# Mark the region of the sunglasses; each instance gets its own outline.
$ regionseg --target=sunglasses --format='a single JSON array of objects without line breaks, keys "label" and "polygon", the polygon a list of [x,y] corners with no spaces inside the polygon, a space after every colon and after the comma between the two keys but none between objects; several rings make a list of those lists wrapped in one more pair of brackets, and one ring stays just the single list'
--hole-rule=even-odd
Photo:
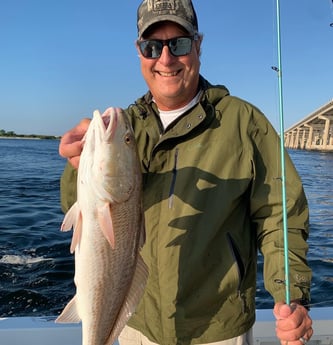
[{"label": "sunglasses", "polygon": [[166,40],[150,39],[142,40],[138,40],[137,43],[141,53],[145,58],[152,59],[156,59],[160,57],[162,53],[164,46],[168,46],[169,50],[172,55],[176,57],[188,55],[192,49],[192,42],[199,39],[199,35],[195,34],[194,36],[187,36],[177,37]]}]

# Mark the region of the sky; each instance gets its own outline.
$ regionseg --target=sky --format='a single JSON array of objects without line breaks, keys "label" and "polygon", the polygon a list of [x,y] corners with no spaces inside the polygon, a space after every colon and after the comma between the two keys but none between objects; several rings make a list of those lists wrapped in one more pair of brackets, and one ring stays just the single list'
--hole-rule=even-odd
[{"label": "sky", "polygon": [[[61,135],[74,126],[84,117],[91,117],[94,109],[105,110],[108,106],[126,107],[147,92],[147,87],[141,75],[138,55],[134,43],[137,37],[136,24],[136,12],[141,0],[0,0],[0,129],[21,134]],[[225,85],[232,95],[242,98],[252,103],[262,110],[278,132],[281,127],[278,85],[278,74],[270,67],[278,65],[276,10],[276,0],[193,0],[199,20],[199,31],[204,34],[201,59],[201,74],[212,83]],[[333,0],[280,0],[282,77],[283,97],[283,127],[287,129],[333,99],[333,24]]]}]

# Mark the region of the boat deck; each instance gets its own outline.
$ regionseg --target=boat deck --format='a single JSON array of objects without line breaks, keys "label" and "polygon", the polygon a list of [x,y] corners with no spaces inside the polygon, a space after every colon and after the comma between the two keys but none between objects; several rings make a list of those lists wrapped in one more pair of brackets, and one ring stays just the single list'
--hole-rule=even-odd
[{"label": "boat deck", "polygon": [[[54,324],[54,317],[12,317],[10,318],[4,318],[0,319],[0,339],[1,345],[72,345],[81,345],[81,328],[80,324]],[[313,323],[314,334],[308,345],[333,345],[333,307],[327,308],[313,308],[310,313]],[[254,345],[279,345],[279,342],[275,336],[275,321],[271,310],[257,310],[257,321],[254,327]]]}]

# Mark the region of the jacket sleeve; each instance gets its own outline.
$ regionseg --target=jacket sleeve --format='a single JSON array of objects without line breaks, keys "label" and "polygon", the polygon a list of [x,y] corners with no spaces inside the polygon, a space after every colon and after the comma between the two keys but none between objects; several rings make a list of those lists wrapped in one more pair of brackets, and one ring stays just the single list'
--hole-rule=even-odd
[{"label": "jacket sleeve", "polygon": [[[280,141],[279,137],[273,128],[263,115],[258,112],[253,130],[251,132],[254,150],[254,179],[251,198],[251,212],[252,220],[256,230],[259,248],[264,257],[264,281],[266,290],[270,292],[276,302],[286,300],[284,257],[284,246],[283,223]],[[286,150],[283,154],[285,158],[287,213],[289,252],[289,270],[290,294],[291,300],[298,299],[310,299],[311,270],[308,265],[306,258],[308,247],[306,242],[309,232],[309,213],[308,206],[301,180]]]},{"label": "jacket sleeve", "polygon": [[73,168],[71,164],[67,163],[61,177],[60,186],[60,193],[61,207],[63,212],[66,213],[72,205],[76,202],[77,198],[77,169]]}]

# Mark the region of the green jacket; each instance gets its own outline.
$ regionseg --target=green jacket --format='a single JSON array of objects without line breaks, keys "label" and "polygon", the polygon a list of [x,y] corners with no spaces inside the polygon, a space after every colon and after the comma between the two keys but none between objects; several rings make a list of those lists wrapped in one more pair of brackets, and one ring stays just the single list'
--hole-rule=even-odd
[{"label": "green jacket", "polygon": [[[135,132],[141,161],[144,180],[144,202],[146,225],[146,243],[142,251],[143,257],[149,268],[149,277],[144,296],[128,325],[139,330],[154,342],[165,345],[178,344],[199,344],[219,341],[237,336],[249,330],[255,321],[255,305],[257,254],[258,248],[264,256],[264,276],[265,286],[276,302],[285,300],[280,164],[279,137],[263,114],[251,104],[230,95],[225,87],[211,85],[201,77],[200,81],[203,92],[200,103],[190,110],[164,131],[149,92],[127,109]],[[306,261],[308,229],[308,207],[300,179],[288,155],[286,154],[286,180],[289,238],[291,299],[309,297],[311,273]],[[76,200],[75,173],[68,165],[62,177],[62,203],[65,211]]]}]

